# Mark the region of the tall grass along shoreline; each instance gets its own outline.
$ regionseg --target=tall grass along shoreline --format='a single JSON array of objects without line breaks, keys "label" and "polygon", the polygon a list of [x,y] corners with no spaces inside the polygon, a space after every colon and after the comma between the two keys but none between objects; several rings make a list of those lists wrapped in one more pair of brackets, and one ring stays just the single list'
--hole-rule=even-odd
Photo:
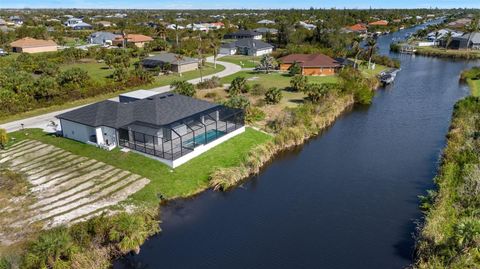
[{"label": "tall grass along shoreline", "polygon": [[451,126],[447,136],[448,142],[443,154],[441,166],[435,180],[438,190],[430,190],[426,196],[421,197],[421,207],[425,214],[425,222],[419,229],[417,245],[417,258],[415,268],[456,268],[468,269],[480,268],[480,98],[471,96],[455,104]]},{"label": "tall grass along shoreline", "polygon": [[220,168],[214,171],[210,177],[210,185],[215,190],[227,190],[235,186],[252,175],[259,173],[262,167],[276,156],[280,152],[302,144],[311,137],[318,135],[321,131],[329,126],[346,110],[354,104],[354,99],[353,95],[349,94],[336,98],[332,98],[330,102],[307,106],[306,107],[311,118],[303,122],[298,122],[297,126],[285,128],[276,134],[273,140],[252,149],[244,160],[238,166],[226,168]]}]

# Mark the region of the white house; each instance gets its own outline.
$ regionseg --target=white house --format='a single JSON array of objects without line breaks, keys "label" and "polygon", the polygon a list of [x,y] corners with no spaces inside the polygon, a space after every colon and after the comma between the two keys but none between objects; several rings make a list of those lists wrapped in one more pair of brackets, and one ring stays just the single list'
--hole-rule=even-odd
[{"label": "white house", "polygon": [[234,55],[238,54],[241,55],[256,56],[260,56],[272,53],[273,49],[273,46],[267,43],[260,40],[252,39],[240,39],[233,42],[222,44],[220,48],[220,54],[227,55]]},{"label": "white house", "polygon": [[306,23],[302,21],[301,21],[297,24],[300,26],[308,30],[313,30],[317,27],[314,24]]}]

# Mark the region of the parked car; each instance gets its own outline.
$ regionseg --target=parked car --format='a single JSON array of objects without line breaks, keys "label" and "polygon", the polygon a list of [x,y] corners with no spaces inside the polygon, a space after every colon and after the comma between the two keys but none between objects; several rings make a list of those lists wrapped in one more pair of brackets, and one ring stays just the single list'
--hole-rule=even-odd
[{"label": "parked car", "polygon": [[7,56],[8,54],[8,52],[7,52],[2,49],[0,49],[0,56]]}]

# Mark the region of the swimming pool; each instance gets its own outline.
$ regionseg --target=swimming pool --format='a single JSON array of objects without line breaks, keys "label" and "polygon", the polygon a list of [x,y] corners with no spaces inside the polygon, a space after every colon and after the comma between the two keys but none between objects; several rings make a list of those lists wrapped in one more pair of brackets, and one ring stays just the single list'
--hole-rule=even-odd
[{"label": "swimming pool", "polygon": [[[198,135],[191,139],[184,141],[183,146],[185,147],[189,147],[193,148],[196,145],[205,144],[209,143],[217,138],[222,136],[226,134],[225,132],[217,130],[210,130],[205,133]],[[195,145],[194,144],[194,140],[195,141]]]}]

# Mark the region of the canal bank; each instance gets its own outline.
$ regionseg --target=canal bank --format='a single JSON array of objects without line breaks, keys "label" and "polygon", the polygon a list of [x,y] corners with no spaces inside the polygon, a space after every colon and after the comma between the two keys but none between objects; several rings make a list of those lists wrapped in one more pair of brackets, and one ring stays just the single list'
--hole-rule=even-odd
[{"label": "canal bank", "polygon": [[[292,151],[283,153],[256,177],[239,188],[226,193],[208,191],[192,199],[173,201],[162,208],[163,232],[147,241],[138,255],[130,255],[116,262],[115,268],[220,268],[401,268],[411,263],[415,222],[421,217],[417,196],[432,188],[439,155],[444,146],[453,104],[468,93],[468,89],[458,83],[460,71],[471,66],[473,62],[468,62],[402,55],[392,55],[402,60],[402,69],[393,85],[378,93],[371,107],[356,107],[353,112],[345,115],[321,136]],[[389,41],[399,33],[379,38],[380,51],[384,53],[388,52]]]}]

